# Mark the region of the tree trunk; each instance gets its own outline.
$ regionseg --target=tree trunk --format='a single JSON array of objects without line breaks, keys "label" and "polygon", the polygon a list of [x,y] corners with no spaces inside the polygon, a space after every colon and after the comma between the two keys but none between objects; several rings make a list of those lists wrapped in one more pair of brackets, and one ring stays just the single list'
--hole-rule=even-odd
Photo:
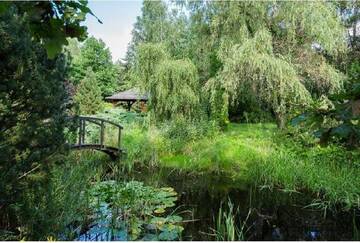
[{"label": "tree trunk", "polygon": [[285,128],[286,122],[286,118],[284,114],[280,113],[275,113],[276,122],[279,129],[283,130]]}]

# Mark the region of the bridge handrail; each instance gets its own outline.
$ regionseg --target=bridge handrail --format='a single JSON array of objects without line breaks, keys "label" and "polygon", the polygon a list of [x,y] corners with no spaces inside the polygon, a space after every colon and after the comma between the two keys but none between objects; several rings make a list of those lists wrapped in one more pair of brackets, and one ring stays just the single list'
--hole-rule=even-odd
[{"label": "bridge handrail", "polygon": [[121,129],[123,129],[123,125],[122,127],[121,125],[109,120],[102,118],[91,116],[73,116],[69,118],[81,119],[90,120],[101,121],[107,123],[108,123]]},{"label": "bridge handrail", "polygon": [[[121,131],[123,128],[121,125],[103,118],[96,117],[92,116],[82,116],[76,115],[78,116],[71,116],[67,117],[67,119],[77,121],[79,121],[79,126],[78,124],[79,129],[78,136],[78,142],[72,145],[73,148],[82,148],[83,146],[91,148],[94,147],[94,149],[97,145],[99,150],[107,152],[104,150],[111,148],[105,145],[105,124],[109,124],[115,126],[118,130],[118,134],[117,149],[119,153],[122,153],[123,149],[121,147]],[[99,126],[100,128],[100,143],[98,144],[86,144],[85,142],[86,126],[86,122],[93,123]]]}]

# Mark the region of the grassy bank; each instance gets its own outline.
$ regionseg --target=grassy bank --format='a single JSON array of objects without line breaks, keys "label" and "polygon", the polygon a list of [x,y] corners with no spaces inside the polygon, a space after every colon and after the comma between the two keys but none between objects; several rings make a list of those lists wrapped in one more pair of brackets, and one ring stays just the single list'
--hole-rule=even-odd
[{"label": "grassy bank", "polygon": [[129,127],[125,132],[124,145],[128,152],[128,163],[139,163],[152,166],[157,165],[191,171],[216,173],[230,177],[234,179],[258,185],[260,187],[272,189],[276,188],[292,192],[300,192],[309,191],[314,194],[314,205],[321,207],[327,207],[340,204],[347,208],[360,206],[360,155],[359,151],[348,151],[338,146],[331,146],[324,148],[316,146],[310,147],[305,147],[278,131],[274,124],[234,124],[230,124],[224,132],[214,132],[196,139],[189,139],[185,142],[167,137],[165,132],[156,128],[146,129],[137,126]]}]

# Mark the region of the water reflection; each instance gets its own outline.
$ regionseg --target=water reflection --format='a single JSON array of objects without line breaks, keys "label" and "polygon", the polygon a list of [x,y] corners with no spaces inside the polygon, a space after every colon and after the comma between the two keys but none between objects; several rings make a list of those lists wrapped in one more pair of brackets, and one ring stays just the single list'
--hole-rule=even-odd
[{"label": "water reflection", "polygon": [[[185,221],[183,225],[185,229],[182,235],[182,240],[216,240],[211,230],[215,224],[215,218],[222,203],[230,199],[239,210],[240,214],[239,222],[247,217],[249,210],[252,209],[251,214],[246,223],[246,230],[245,239],[250,240],[351,240],[354,236],[354,222],[359,219],[350,212],[326,212],[307,207],[312,201],[312,195],[305,193],[291,193],[278,190],[260,189],[249,186],[246,182],[233,180],[225,175],[213,174],[195,174],[163,168],[158,170],[142,168],[123,175],[118,180],[124,181],[135,180],[142,181],[148,185],[159,187],[169,186],[174,188],[179,195],[176,207],[181,208],[181,212],[187,212],[182,215]],[[115,240],[120,241],[129,239],[126,231],[121,229],[121,224],[115,227],[111,210],[105,206],[100,214],[104,216],[94,223],[86,233],[80,235],[77,240],[84,241]]]}]

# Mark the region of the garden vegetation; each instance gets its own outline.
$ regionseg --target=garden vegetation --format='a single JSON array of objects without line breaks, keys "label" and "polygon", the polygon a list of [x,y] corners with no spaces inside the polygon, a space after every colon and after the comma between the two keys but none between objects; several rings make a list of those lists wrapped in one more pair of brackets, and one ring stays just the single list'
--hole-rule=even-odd
[{"label": "garden vegetation", "polygon": [[[119,181],[119,175],[140,167],[157,169],[166,168],[202,175],[214,175],[231,180],[233,184],[251,186],[263,190],[281,190],[288,193],[301,193],[312,196],[311,206],[327,210],[348,210],[360,208],[360,153],[359,149],[360,129],[360,63],[359,2],[213,1],[144,1],[141,12],[134,25],[125,60],[113,63],[110,51],[102,40],[87,36],[86,27],[81,25],[86,16],[97,18],[84,1],[39,2],[0,2],[0,240],[78,239],[81,231],[94,221],[99,212],[110,211],[113,216],[110,223],[128,240],[143,239],[180,240],[183,229],[181,216],[169,211],[175,204],[177,193],[171,188],[159,188],[134,181]],[[66,144],[78,133],[69,123],[68,116],[91,115],[108,119],[124,126],[122,142],[127,154],[115,162],[96,152],[71,152]],[[136,88],[149,96],[146,112],[127,111],[104,102],[105,97],[130,88]],[[229,201],[229,213],[221,210],[214,218],[217,223],[213,228],[217,240],[245,239],[244,230],[245,221],[238,227],[234,227],[234,217],[239,213]],[[116,145],[118,134],[108,127],[105,136],[110,144]],[[86,135],[90,142],[96,142],[98,130],[90,126]],[[125,223],[119,223],[118,218],[128,219]]]}]

